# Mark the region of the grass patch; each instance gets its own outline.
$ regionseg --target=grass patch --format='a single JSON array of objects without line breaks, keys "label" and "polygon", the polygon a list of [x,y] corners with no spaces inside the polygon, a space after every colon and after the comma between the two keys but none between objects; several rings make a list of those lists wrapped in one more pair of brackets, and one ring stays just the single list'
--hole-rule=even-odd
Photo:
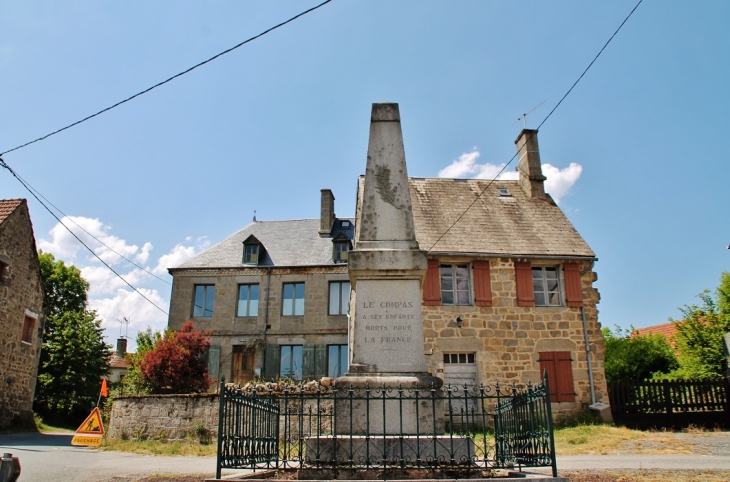
[{"label": "grass patch", "polygon": [[556,454],[561,455],[603,454],[616,453],[618,445],[642,438],[642,432],[605,425],[583,425],[574,427],[555,429]]},{"label": "grass patch", "polygon": [[186,456],[212,456],[216,454],[217,444],[203,444],[190,440],[169,441],[147,440],[132,440],[110,439],[105,438],[99,448],[100,450],[129,452],[148,455],[158,455],[173,456],[177,455]]}]

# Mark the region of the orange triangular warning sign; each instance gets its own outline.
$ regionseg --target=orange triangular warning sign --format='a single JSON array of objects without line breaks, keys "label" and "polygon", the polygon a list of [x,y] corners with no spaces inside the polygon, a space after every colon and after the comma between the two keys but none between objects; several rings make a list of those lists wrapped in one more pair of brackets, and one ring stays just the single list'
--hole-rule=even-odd
[{"label": "orange triangular warning sign", "polygon": [[76,433],[83,434],[89,434],[102,435],[104,434],[104,430],[100,414],[98,407],[93,409],[91,413],[84,421],[79,427],[76,431]]}]

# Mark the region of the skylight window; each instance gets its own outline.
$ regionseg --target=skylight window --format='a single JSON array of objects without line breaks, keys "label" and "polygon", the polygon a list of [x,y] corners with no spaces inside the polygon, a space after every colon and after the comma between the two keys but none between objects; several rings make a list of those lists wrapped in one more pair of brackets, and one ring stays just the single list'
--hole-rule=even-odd
[{"label": "skylight window", "polygon": [[499,188],[498,191],[500,196],[510,197],[512,196],[509,190],[504,188]]}]

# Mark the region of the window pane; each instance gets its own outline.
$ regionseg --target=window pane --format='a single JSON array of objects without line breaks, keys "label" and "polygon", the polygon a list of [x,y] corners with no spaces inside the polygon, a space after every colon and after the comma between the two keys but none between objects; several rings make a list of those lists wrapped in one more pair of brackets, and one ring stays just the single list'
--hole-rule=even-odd
[{"label": "window pane", "polygon": [[460,355],[459,353],[459,363],[466,363],[466,355],[465,353],[461,353]]},{"label": "window pane", "polygon": [[559,291],[558,290],[558,280],[556,279],[548,279],[547,282],[547,290],[553,292]]},{"label": "window pane", "polygon": [[470,299],[469,292],[462,291],[458,291],[460,292],[457,292],[457,304],[463,305],[466,304],[470,304]]},{"label": "window pane", "polygon": [[444,363],[450,363],[450,356],[449,354],[445,354],[443,355]]},{"label": "window pane", "polygon": [[242,316],[247,316],[248,311],[248,307],[249,285],[240,285],[239,288],[237,316],[241,317]]},{"label": "window pane", "polygon": [[350,282],[349,281],[341,283],[341,301],[340,310],[341,308],[340,314],[347,314],[349,305],[350,289]]},{"label": "window pane", "polygon": [[205,307],[204,311],[203,316],[208,317],[212,316],[213,312],[214,299],[215,287],[213,286],[204,286],[205,294]]},{"label": "window pane", "polygon": [[194,307],[193,316],[203,316],[204,292],[204,286],[195,286]]},{"label": "window pane", "polygon": [[468,275],[468,270],[466,265],[457,265],[456,270],[456,274],[458,278],[464,278],[468,279],[469,273]]},{"label": "window pane", "polygon": [[340,372],[339,376],[343,376],[347,373],[349,366],[348,345],[340,345]]},{"label": "window pane", "polygon": [[544,306],[546,305],[546,301],[545,294],[541,292],[536,292],[534,293],[535,303],[537,306]]},{"label": "window pane", "polygon": [[453,292],[447,291],[442,291],[442,304],[452,304],[454,303],[454,299]]},{"label": "window pane", "polygon": [[303,347],[300,345],[296,345],[292,347],[292,369],[293,378],[297,380],[301,380],[302,376],[303,356]]},{"label": "window pane", "polygon": [[475,357],[474,353],[469,353],[468,356],[468,363],[475,363]]},{"label": "window pane", "polygon": [[455,363],[454,364],[458,363],[458,354],[454,354],[456,353],[452,354],[451,355],[451,363]]},{"label": "window pane", "polygon": [[280,346],[280,377],[285,378],[290,374],[291,366],[291,346]]},{"label": "window pane", "polygon": [[559,306],[560,304],[560,298],[559,293],[555,292],[556,293],[550,293],[548,296],[549,302],[548,304],[552,306]]},{"label": "window pane", "polygon": [[328,376],[334,378],[338,376],[339,349],[339,346],[335,345],[330,345],[328,348]]},{"label": "window pane", "polygon": [[340,283],[329,283],[329,315],[335,315],[340,314],[339,304],[340,302]]},{"label": "window pane", "polygon": [[298,283],[294,285],[295,287],[295,295],[296,295],[294,307],[294,315],[304,315],[304,283]]},{"label": "window pane", "polygon": [[258,312],[259,287],[258,285],[257,285],[250,285],[249,302],[248,316],[257,316]]},{"label": "window pane", "polygon": [[441,280],[441,287],[442,291],[452,291],[453,289],[453,282],[451,277],[442,277]]},{"label": "window pane", "polygon": [[545,277],[548,279],[557,279],[557,268],[553,267],[546,267],[545,270]]}]

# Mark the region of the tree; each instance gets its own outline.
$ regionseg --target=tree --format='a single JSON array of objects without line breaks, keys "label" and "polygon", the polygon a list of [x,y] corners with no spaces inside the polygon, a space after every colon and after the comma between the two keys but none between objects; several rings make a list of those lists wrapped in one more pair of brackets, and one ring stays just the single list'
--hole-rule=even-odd
[{"label": "tree", "polygon": [[651,334],[640,336],[630,336],[633,329],[622,331],[620,327],[616,327],[615,333],[608,328],[603,329],[605,341],[605,372],[607,381],[630,380],[642,380],[660,377],[663,374],[667,374],[678,367],[678,362],[666,337],[660,334]]},{"label": "tree", "polygon": [[99,394],[101,378],[108,373],[108,365],[112,348],[104,342],[101,321],[96,316],[96,312],[86,309],[88,284],[75,266],[67,266],[61,261],[56,261],[53,255],[39,251],[39,258],[45,285],[47,309],[34,406],[34,410],[47,420],[58,421],[73,424],[83,419],[95,403]]},{"label": "tree", "polygon": [[726,374],[727,362],[723,348],[723,335],[730,331],[730,273],[724,272],[721,276],[721,281],[714,298],[707,289],[698,296],[703,303],[683,306],[680,310],[684,316],[682,320],[673,320],[677,327],[676,341],[679,354],[679,368],[669,376],[674,379],[695,380],[709,380],[722,378]]},{"label": "tree", "polygon": [[137,346],[136,353],[131,353],[127,355],[129,361],[128,372],[123,381],[123,386],[120,390],[121,394],[134,394],[139,395],[151,393],[154,389],[154,385],[143,375],[141,367],[143,361],[146,355],[154,349],[155,345],[160,343],[163,338],[163,334],[158,331],[154,332],[149,326],[146,331],[139,331],[136,338]]},{"label": "tree", "polygon": [[207,361],[205,355],[210,345],[209,332],[195,330],[193,322],[189,321],[184,324],[179,332],[167,331],[164,335],[144,357],[140,365],[142,375],[153,384],[153,393],[188,393],[205,391],[213,382],[207,372]]}]

